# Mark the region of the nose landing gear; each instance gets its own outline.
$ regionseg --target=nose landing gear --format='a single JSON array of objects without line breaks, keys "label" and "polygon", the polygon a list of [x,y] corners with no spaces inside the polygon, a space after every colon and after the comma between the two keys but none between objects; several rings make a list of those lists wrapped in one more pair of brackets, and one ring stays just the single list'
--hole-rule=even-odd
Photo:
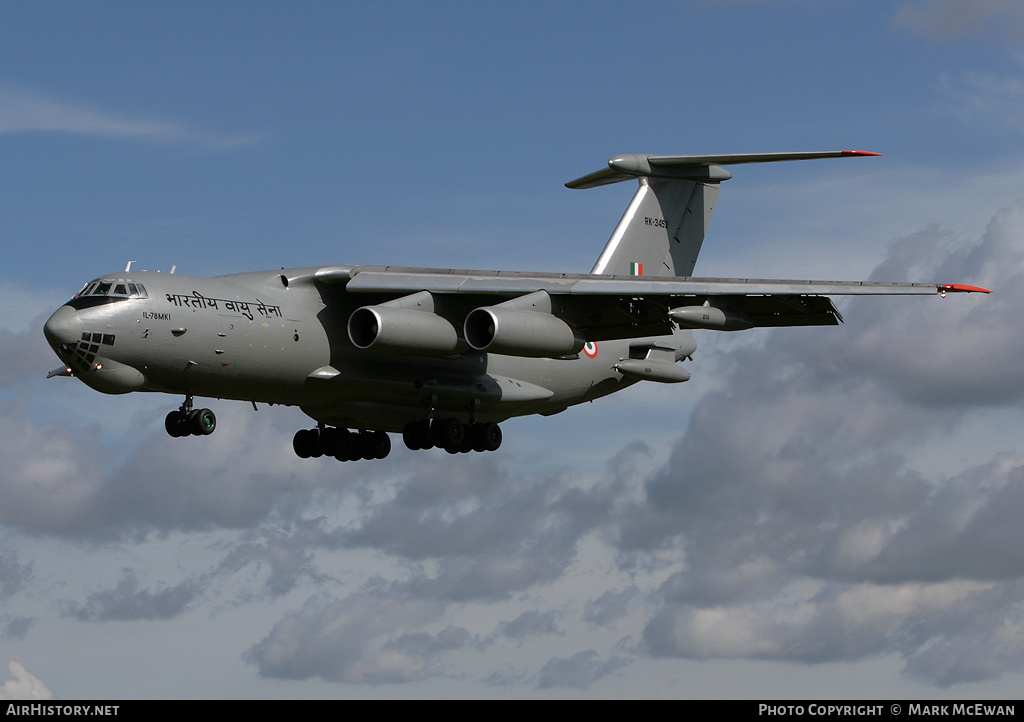
[{"label": "nose landing gear", "polygon": [[165,419],[165,429],[171,437],[182,437],[192,435],[203,436],[212,434],[216,427],[216,417],[213,411],[209,409],[192,409],[193,396],[187,396],[185,401],[179,409],[168,413]]}]

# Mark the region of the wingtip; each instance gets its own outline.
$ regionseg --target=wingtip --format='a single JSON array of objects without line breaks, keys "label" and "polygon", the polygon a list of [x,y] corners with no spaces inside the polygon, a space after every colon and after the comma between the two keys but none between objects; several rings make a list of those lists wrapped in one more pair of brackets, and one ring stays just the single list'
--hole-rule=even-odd
[{"label": "wingtip", "polygon": [[993,292],[991,290],[980,287],[962,284],[944,284],[939,287],[940,291],[944,293],[947,292],[982,293],[989,294]]},{"label": "wingtip", "polygon": [[882,156],[883,154],[874,152],[853,150],[845,150],[840,152],[844,155],[855,156]]}]

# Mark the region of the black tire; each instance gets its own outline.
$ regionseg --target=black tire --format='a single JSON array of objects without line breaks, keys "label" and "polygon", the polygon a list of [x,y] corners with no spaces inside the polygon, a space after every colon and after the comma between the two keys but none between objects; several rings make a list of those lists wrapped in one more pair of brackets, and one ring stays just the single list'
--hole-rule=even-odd
[{"label": "black tire", "polygon": [[312,436],[310,430],[303,429],[296,432],[293,438],[293,449],[296,455],[300,458],[310,458],[312,455],[312,447],[315,440]]},{"label": "black tire", "polygon": [[179,427],[183,433],[182,433],[183,436],[195,435],[200,435],[198,420],[197,420],[200,413],[200,409],[194,409],[184,415]]},{"label": "black tire", "polygon": [[179,428],[181,420],[181,412],[174,410],[169,412],[165,418],[165,431],[172,437],[177,438],[181,436]]},{"label": "black tire", "polygon": [[309,440],[310,457],[315,458],[319,458],[323,456],[324,452],[321,447],[321,430],[318,428],[308,430]]},{"label": "black tire", "polygon": [[482,451],[495,451],[501,446],[502,440],[502,433],[500,428],[497,423],[489,422],[480,425],[478,432],[480,446]]},{"label": "black tire", "polygon": [[368,460],[373,458],[372,445],[372,432],[363,430],[354,435],[354,441],[352,453],[350,458],[353,460]]},{"label": "black tire", "polygon": [[340,461],[348,461],[352,452],[353,442],[353,438],[351,433],[348,429],[338,428],[333,430],[329,447],[329,454]]},{"label": "black tire", "polygon": [[317,449],[320,453],[320,455],[332,455],[331,452],[332,445],[336,430],[334,428],[326,427],[317,430]]},{"label": "black tire", "polygon": [[418,429],[417,434],[421,449],[427,450],[435,447],[434,436],[434,428],[437,422],[432,422],[427,418],[417,422]]},{"label": "black tire", "polygon": [[193,433],[196,435],[210,435],[215,431],[217,422],[215,414],[212,410],[204,408],[190,416],[190,420],[193,426]]},{"label": "black tire", "polygon": [[385,432],[381,431],[373,432],[369,445],[372,452],[372,458],[377,459],[385,459],[390,453],[392,444],[389,435]]},{"label": "black tire", "polygon": [[466,427],[455,418],[449,418],[441,421],[436,424],[436,436],[435,441],[437,445],[443,448],[450,453],[458,453],[466,434]]},{"label": "black tire", "polygon": [[420,430],[420,421],[410,421],[405,426],[403,430],[403,440],[407,448],[413,451],[422,450],[422,434]]}]

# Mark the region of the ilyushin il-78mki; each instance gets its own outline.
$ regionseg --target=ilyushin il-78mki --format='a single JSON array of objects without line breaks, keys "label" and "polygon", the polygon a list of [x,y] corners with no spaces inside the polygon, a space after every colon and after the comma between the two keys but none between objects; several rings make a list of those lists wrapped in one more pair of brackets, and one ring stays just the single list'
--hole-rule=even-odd
[{"label": "ilyushin il-78mki", "polygon": [[171,437],[212,434],[217,424],[212,410],[194,406],[196,396],[298,406],[317,426],[296,432],[292,446],[299,457],[331,456],[343,461],[386,457],[392,447],[388,432],[400,432],[411,450],[439,447],[452,453],[497,450],[503,438],[499,423],[516,416],[554,414],[644,381],[678,384],[691,376],[683,364],[697,349],[691,329],[734,331],[759,327],[834,325],[842,320],[830,296],[933,294],[988,291],[959,284],[788,281],[691,277],[722,182],[732,177],[725,165],[879,155],[856,151],[683,156],[619,155],[601,170],[566,184],[581,189],[636,179],[640,186],[589,275],[342,265],[229,275],[207,278],[127,269],[92,280],[45,322],[44,334],[64,365],[49,374],[77,377],[91,388],[111,395],[146,390],[184,396],[182,405],[168,414],[164,424]]}]

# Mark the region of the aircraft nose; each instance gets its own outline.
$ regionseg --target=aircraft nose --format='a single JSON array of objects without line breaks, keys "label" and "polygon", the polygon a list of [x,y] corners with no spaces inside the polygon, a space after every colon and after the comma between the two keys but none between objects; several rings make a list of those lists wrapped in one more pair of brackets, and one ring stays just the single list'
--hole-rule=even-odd
[{"label": "aircraft nose", "polygon": [[81,339],[81,325],[77,310],[66,304],[55,311],[44,325],[44,334],[51,347],[56,348],[61,345],[72,345]]}]

